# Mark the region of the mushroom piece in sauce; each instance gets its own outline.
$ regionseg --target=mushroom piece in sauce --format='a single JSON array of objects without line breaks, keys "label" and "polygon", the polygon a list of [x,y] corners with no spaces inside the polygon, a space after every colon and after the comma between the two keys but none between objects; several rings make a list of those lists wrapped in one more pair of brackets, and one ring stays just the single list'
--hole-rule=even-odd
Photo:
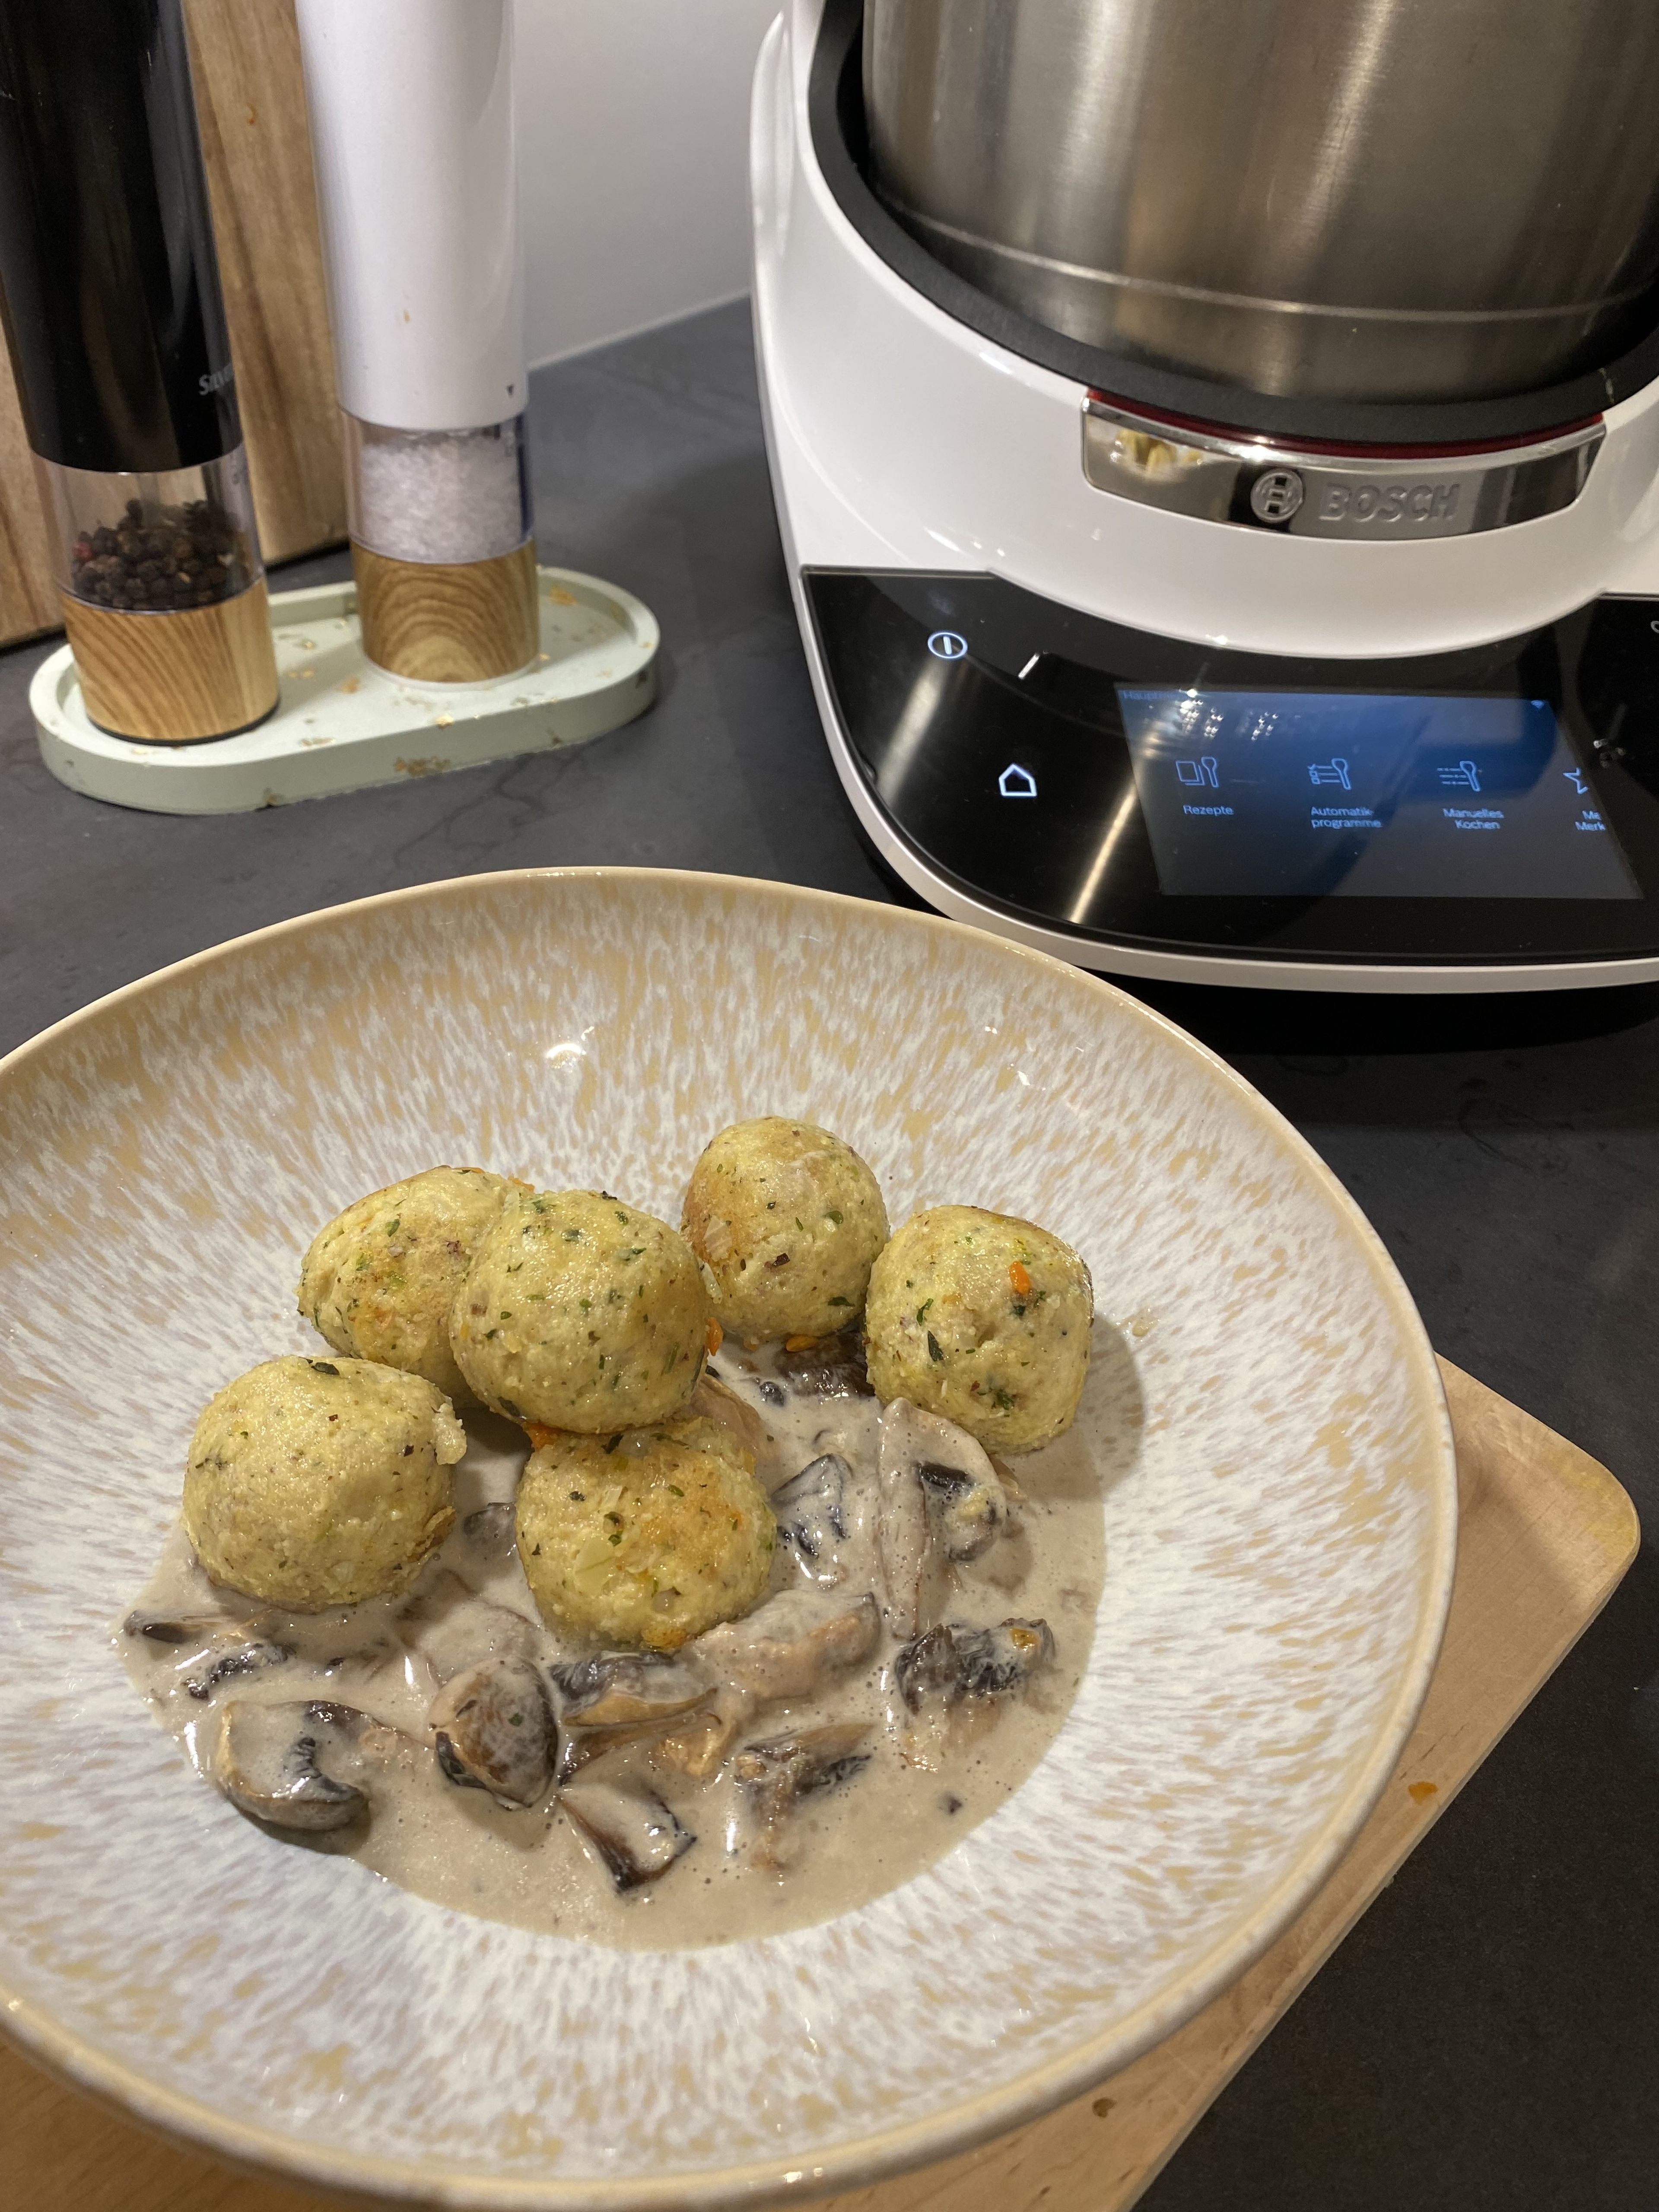
[{"label": "mushroom piece in sauce", "polygon": [[766,1458],[771,1442],[759,1413],[717,1373],[705,1366],[685,1410],[714,1420],[729,1431],[742,1448],[747,1450],[758,1463]]},{"label": "mushroom piece in sauce", "polygon": [[467,1514],[461,1525],[467,1544],[484,1559],[493,1561],[506,1559],[512,1552],[515,1540],[515,1509],[513,1501],[494,1501]]},{"label": "mushroom piece in sauce", "polygon": [[915,1466],[931,1522],[946,1559],[956,1565],[980,1559],[1010,1525],[1007,1494],[990,1458],[978,1441],[944,1418],[907,1407],[910,1446],[917,1453]]},{"label": "mushroom piece in sauce", "polygon": [[557,1780],[566,1784],[594,1762],[657,1735],[709,1701],[713,1686],[706,1674],[685,1659],[668,1655],[623,1651],[602,1653],[550,1668],[565,1733],[556,1769]]},{"label": "mushroom piece in sauce", "polygon": [[539,1644],[538,1631],[522,1613],[479,1597],[471,1586],[453,1570],[443,1569],[428,1577],[398,1616],[398,1628],[407,1647],[425,1664],[434,1683],[440,1686],[485,1656],[532,1660]]},{"label": "mushroom piece in sauce", "polygon": [[351,1767],[362,1764],[354,1755],[365,1731],[376,1725],[354,1709],[325,1701],[264,1705],[234,1699],[224,1707],[210,1767],[213,1778],[238,1809],[276,1827],[314,1833],[343,1827],[363,1816],[368,1808],[367,1795],[354,1784],[328,1771],[327,1765]]},{"label": "mushroom piece in sauce", "polygon": [[321,1674],[334,1680],[363,1685],[374,1679],[391,1663],[403,1660],[405,1650],[394,1628],[388,1626],[370,1633],[353,1647],[338,1650],[319,1663]]},{"label": "mushroom piece in sauce", "polygon": [[224,1682],[285,1663],[294,1656],[292,1647],[270,1640],[249,1640],[234,1643],[216,1653],[206,1663],[184,1677],[183,1686],[191,1698],[206,1702]]},{"label": "mushroom piece in sauce", "polygon": [[832,1593],[798,1590],[777,1594],[748,1615],[708,1632],[690,1647],[700,1665],[716,1680],[763,1702],[812,1694],[826,1674],[856,1665],[873,1650],[879,1630],[878,1609],[871,1593],[850,1601]]},{"label": "mushroom piece in sauce", "polygon": [[931,1533],[924,1493],[916,1475],[915,1409],[902,1399],[885,1407],[880,1418],[878,1467],[877,1547],[884,1597],[883,1608],[889,1631],[902,1641],[915,1637],[935,1612],[941,1576],[930,1540]]},{"label": "mushroom piece in sauce", "polygon": [[260,1635],[258,1629],[271,1616],[267,1613],[242,1624],[221,1615],[183,1616],[134,1611],[122,1623],[125,1636],[180,1650],[179,1666],[192,1668],[180,1678],[188,1696],[206,1702],[223,1682],[289,1662],[294,1656],[292,1647]]},{"label": "mushroom piece in sauce", "polygon": [[851,1526],[847,1499],[852,1473],[842,1455],[828,1451],[817,1456],[773,1493],[771,1501],[781,1540],[789,1547],[804,1573],[822,1584],[835,1584],[845,1578],[846,1568],[837,1555],[837,1546],[847,1541]]},{"label": "mushroom piece in sauce", "polygon": [[707,1703],[653,1746],[653,1760],[666,1768],[702,1780],[715,1771],[745,1721],[764,1703],[812,1695],[828,1675],[860,1664],[874,1650],[880,1630],[880,1611],[872,1593],[850,1601],[829,1592],[799,1590],[781,1592],[745,1617],[707,1632],[689,1647],[689,1653],[718,1685]]},{"label": "mushroom piece in sauce", "polygon": [[562,1739],[554,1778],[562,1785],[571,1781],[592,1765],[616,1753],[659,1736],[672,1723],[659,1717],[599,1729],[567,1729]]},{"label": "mushroom piece in sauce", "polygon": [[950,1567],[977,1559],[1012,1526],[1007,1495],[992,1460],[977,1441],[949,1420],[899,1399],[884,1407],[880,1421],[878,1468],[880,1500],[877,1537],[889,1627],[903,1641],[933,1625],[951,1584]]},{"label": "mushroom piece in sauce", "polygon": [[709,1678],[680,1656],[623,1651],[599,1653],[549,1670],[560,1699],[560,1718],[567,1729],[595,1729],[641,1722],[665,1721],[693,1708],[708,1694]]},{"label": "mushroom piece in sauce", "polygon": [[704,1782],[717,1771],[744,1722],[750,1717],[759,1701],[741,1691],[720,1686],[713,1692],[706,1703],[657,1737],[651,1749],[652,1762],[664,1771]]},{"label": "mushroom piece in sauce", "polygon": [[907,1466],[922,1490],[928,1517],[946,1559],[956,1564],[981,1558],[1010,1522],[1009,1504],[1003,1483],[988,1454],[975,1437],[945,1417],[916,1407],[907,1401],[896,1400],[884,1412],[881,1425],[882,1452],[896,1479]]},{"label": "mushroom piece in sauce", "polygon": [[647,1790],[594,1780],[574,1784],[562,1792],[559,1802],[576,1828],[599,1855],[619,1894],[660,1877],[697,1839],[659,1797]]},{"label": "mushroom piece in sauce", "polygon": [[907,1644],[894,1658],[894,1678],[905,1704],[913,1713],[933,1703],[952,1708],[969,1698],[993,1698],[1021,1690],[1054,1658],[1054,1639],[1046,1621],[1011,1619],[994,1627],[973,1627],[960,1624],[939,1624]]},{"label": "mushroom piece in sauce", "polygon": [[552,1781],[557,1731],[538,1669],[522,1659],[495,1657],[483,1661],[450,1680],[427,1715],[439,1767],[452,1784],[483,1789],[509,1809],[532,1807],[544,1796]]},{"label": "mushroom piece in sauce", "polygon": [[855,1329],[814,1340],[804,1345],[787,1340],[777,1358],[777,1370],[796,1392],[805,1395],[871,1396],[874,1395],[867,1376],[862,1334]]},{"label": "mushroom piece in sauce", "polygon": [[802,1797],[829,1791],[843,1784],[868,1765],[871,1754],[860,1748],[870,1732],[868,1723],[848,1723],[823,1726],[745,1746],[732,1760],[732,1777],[744,1797],[753,1830],[750,1848],[757,1863],[781,1870],[792,1862],[799,1846],[788,1830],[788,1818]]},{"label": "mushroom piece in sauce", "polygon": [[122,1626],[125,1635],[166,1645],[198,1644],[204,1649],[223,1638],[228,1626],[222,1615],[180,1616],[135,1610],[127,1615]]}]

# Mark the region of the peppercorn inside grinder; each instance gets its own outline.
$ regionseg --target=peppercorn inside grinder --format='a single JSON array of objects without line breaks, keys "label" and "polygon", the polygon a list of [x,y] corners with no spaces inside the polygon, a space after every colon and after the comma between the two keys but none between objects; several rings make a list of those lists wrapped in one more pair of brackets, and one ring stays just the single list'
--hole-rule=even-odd
[{"label": "peppercorn inside grinder", "polygon": [[349,525],[363,650],[375,665],[409,680],[466,684],[514,674],[536,662],[540,644],[525,417],[526,387],[512,107],[511,0],[297,0],[342,419]]},{"label": "peppercorn inside grinder", "polygon": [[88,714],[97,725],[122,737],[175,744],[222,737],[259,723],[277,704],[278,683],[191,90],[181,0],[9,0],[0,26],[0,305],[56,565],[59,601]]}]

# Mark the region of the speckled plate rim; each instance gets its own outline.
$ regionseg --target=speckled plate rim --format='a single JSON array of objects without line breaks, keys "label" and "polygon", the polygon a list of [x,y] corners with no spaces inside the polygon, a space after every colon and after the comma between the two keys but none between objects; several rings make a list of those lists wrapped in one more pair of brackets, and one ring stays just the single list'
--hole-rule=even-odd
[{"label": "speckled plate rim", "polygon": [[985,2095],[969,2096],[923,2120],[853,2138],[806,2166],[782,2156],[730,2169],[624,2180],[494,2178],[331,2149],[228,2118],[206,2103],[158,2087],[9,1987],[0,1947],[0,2029],[52,2073],[143,2122],[255,2173],[386,2200],[479,2209],[479,2212],[702,2212],[847,2191],[962,2153],[1038,2118],[1128,2066],[1227,1988],[1292,1923],[1348,1850],[1385,1789],[1419,1714],[1438,1658],[1453,1589],[1457,1523],[1455,1452],[1449,1408],[1433,1349],[1404,1279],[1358,1203],[1294,1125],[1219,1056],[1178,1025],[1109,981],[1034,950],[945,918],[802,886],[703,872],[598,866],[482,872],[344,902],[227,939],[101,996],[0,1058],[0,1091],[31,1059],[114,1010],[214,964],[368,911],[470,896],[483,886],[611,882],[683,886],[879,916],[881,924],[994,946],[1010,961],[1103,994],[1202,1062],[1301,1164],[1364,1259],[1395,1325],[1438,1460],[1435,1523],[1419,1627],[1391,1705],[1345,1798],[1268,1898],[1176,1984],[1103,2034]]}]

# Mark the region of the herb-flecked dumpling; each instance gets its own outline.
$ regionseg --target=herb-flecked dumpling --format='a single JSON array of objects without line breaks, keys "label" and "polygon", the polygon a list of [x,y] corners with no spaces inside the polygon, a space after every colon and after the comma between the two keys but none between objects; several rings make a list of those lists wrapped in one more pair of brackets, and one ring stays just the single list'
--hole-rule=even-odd
[{"label": "herb-flecked dumpling", "polygon": [[465,1386],[452,1354],[449,1329],[455,1294],[484,1236],[514,1185],[480,1169],[440,1166],[396,1183],[350,1204],[316,1235],[305,1257],[298,1293],[299,1310],[337,1351],[424,1376],[453,1399],[465,1401]]},{"label": "herb-flecked dumpling", "polygon": [[467,1448],[465,1432],[447,1397],[425,1379],[358,1359],[323,1360],[289,1355],[261,1364],[216,1394],[199,1417],[188,1454],[183,1498],[183,1523],[203,1566],[213,1582],[292,1612],[320,1611],[405,1588],[453,1525],[452,1469]]},{"label": "herb-flecked dumpling", "polygon": [[775,1539],[775,1521],[747,1453],[726,1427],[697,1415],[684,1415],[611,1438],[565,1433],[556,1435],[532,1454],[521,1480],[517,1507],[518,1552],[532,1595],[549,1626],[602,1644],[673,1650],[690,1638],[750,1610],[767,1588]]},{"label": "herb-flecked dumpling", "polygon": [[684,1405],[696,1386],[710,1335],[711,1305],[698,1261],[683,1239],[666,1224],[604,1193],[514,1191],[483,1239],[454,1302],[451,1334],[455,1358],[469,1388],[483,1403],[513,1419],[586,1433],[607,1434],[667,1418]]},{"label": "herb-flecked dumpling", "polygon": [[874,1265],[867,1304],[866,1329],[868,1378],[884,1404],[901,1398],[955,1422],[990,1449],[1019,1454],[1063,1434],[1074,1418],[1087,1371],[1093,1322],[1093,1285],[1083,1260],[1057,1237],[1030,1222],[971,1207],[945,1205],[919,1212],[896,1231]]},{"label": "herb-flecked dumpling", "polygon": [[863,1309],[872,1263],[888,1237],[888,1219],[876,1177],[862,1158],[842,1139],[822,1127],[780,1117],[765,1117],[727,1127],[711,1141],[696,1164],[684,1206],[682,1232],[714,1278],[715,1315],[723,1328],[749,1344],[794,1336],[817,1337],[839,1332],[855,1322]]}]

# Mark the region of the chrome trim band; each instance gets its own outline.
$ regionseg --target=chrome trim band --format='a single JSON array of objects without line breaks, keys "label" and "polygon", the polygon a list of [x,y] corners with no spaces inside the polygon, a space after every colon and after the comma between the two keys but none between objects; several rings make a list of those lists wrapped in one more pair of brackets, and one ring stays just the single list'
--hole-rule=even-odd
[{"label": "chrome trim band", "polygon": [[1413,458],[1314,453],[1228,433],[1181,428],[1091,398],[1083,417],[1083,469],[1096,489],[1188,517],[1291,535],[1377,543],[1439,538],[1484,532],[1562,511],[1579,497],[1606,432],[1600,419],[1551,438],[1498,452]]},{"label": "chrome trim band", "polygon": [[1146,296],[1273,314],[1329,319],[1340,323],[1391,323],[1434,326],[1480,325],[1545,322],[1553,319],[1583,323],[1607,308],[1628,306],[1644,298],[1653,288],[1646,283],[1596,297],[1505,308],[1421,309],[1303,301],[1201,286],[1092,266],[1032,251],[928,216],[878,185],[878,193],[894,216],[915,233],[939,238],[982,255],[1018,264],[1022,267],[1096,286]]}]

